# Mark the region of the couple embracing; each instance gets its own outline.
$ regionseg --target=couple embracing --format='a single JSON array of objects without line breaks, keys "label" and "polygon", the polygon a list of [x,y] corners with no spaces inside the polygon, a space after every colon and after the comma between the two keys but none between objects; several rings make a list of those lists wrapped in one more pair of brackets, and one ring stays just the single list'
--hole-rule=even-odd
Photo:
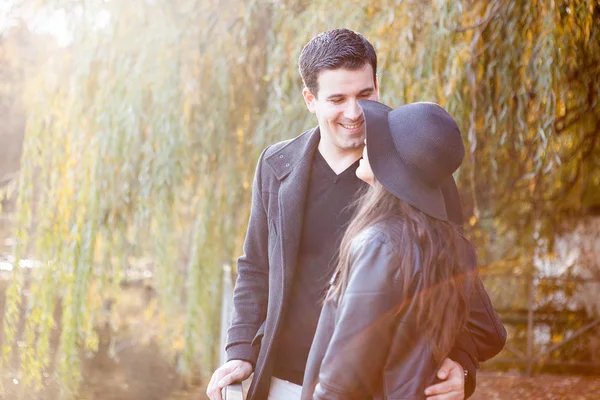
[{"label": "couple embracing", "polygon": [[377,58],[373,46],[361,35],[345,29],[323,32],[308,43],[300,54],[299,67],[304,84],[303,96],[309,110],[317,116],[318,126],[293,139],[268,146],[260,156],[254,180],[250,218],[242,255],[238,261],[232,323],[228,333],[228,362],[214,372],[206,392],[212,400],[221,399],[221,389],[232,382],[245,380],[254,372],[248,400],[341,399],[463,399],[473,394],[478,363],[494,356],[504,347],[506,333],[477,274],[475,250],[462,233],[462,209],[453,174],[463,161],[464,149],[460,131],[452,116],[435,103],[411,103],[394,109],[378,102]]}]

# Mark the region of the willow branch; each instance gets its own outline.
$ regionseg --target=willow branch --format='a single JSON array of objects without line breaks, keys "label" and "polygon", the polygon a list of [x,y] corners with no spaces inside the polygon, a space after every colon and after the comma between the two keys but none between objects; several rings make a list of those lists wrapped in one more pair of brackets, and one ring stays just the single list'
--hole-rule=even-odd
[{"label": "willow branch", "polygon": [[487,25],[497,14],[503,4],[506,0],[497,0],[492,7],[488,8],[488,11],[484,17],[484,19],[472,25],[463,27],[458,27],[454,29],[454,32],[464,32],[470,30],[476,29],[483,26],[484,31]]}]

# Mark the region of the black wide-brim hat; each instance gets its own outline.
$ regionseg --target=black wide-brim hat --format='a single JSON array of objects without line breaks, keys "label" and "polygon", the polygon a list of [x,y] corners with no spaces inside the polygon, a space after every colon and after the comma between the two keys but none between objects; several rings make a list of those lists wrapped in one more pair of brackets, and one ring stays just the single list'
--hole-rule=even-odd
[{"label": "black wide-brim hat", "polygon": [[455,182],[452,175],[463,161],[465,151],[460,131],[454,119],[438,104],[424,102],[407,104],[394,109],[376,101],[364,100],[359,102],[364,114],[366,133],[367,151],[371,168],[377,180],[391,193],[400,199],[437,219],[462,225],[462,210]]}]

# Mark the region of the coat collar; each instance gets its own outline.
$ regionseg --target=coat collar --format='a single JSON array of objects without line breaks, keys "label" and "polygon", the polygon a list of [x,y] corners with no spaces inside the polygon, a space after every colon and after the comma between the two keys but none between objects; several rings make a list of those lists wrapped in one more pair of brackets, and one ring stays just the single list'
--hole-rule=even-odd
[{"label": "coat collar", "polygon": [[293,171],[296,166],[308,157],[312,156],[318,145],[320,138],[319,126],[311,129],[291,140],[277,151],[264,159],[273,171],[277,179],[281,181],[285,178]]}]

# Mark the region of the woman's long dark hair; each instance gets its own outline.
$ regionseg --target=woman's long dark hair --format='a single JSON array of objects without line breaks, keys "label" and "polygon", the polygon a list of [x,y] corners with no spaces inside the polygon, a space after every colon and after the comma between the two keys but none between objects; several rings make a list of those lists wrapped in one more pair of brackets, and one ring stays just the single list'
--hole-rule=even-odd
[{"label": "woman's long dark hair", "polygon": [[[457,335],[464,326],[469,312],[469,301],[466,286],[470,280],[474,253],[471,245],[451,223],[435,219],[391,194],[380,183],[376,182],[355,202],[356,211],[342,240],[337,266],[338,276],[329,295],[327,300],[343,295],[349,279],[352,244],[353,239],[366,229],[378,224],[384,224],[391,229],[384,229],[397,253],[399,262],[398,267],[410,272],[418,256],[421,262],[424,285],[423,290],[416,294],[417,329],[428,337],[434,358],[440,363],[447,356],[455,341]],[[407,294],[410,281],[406,280],[404,290]]]}]

